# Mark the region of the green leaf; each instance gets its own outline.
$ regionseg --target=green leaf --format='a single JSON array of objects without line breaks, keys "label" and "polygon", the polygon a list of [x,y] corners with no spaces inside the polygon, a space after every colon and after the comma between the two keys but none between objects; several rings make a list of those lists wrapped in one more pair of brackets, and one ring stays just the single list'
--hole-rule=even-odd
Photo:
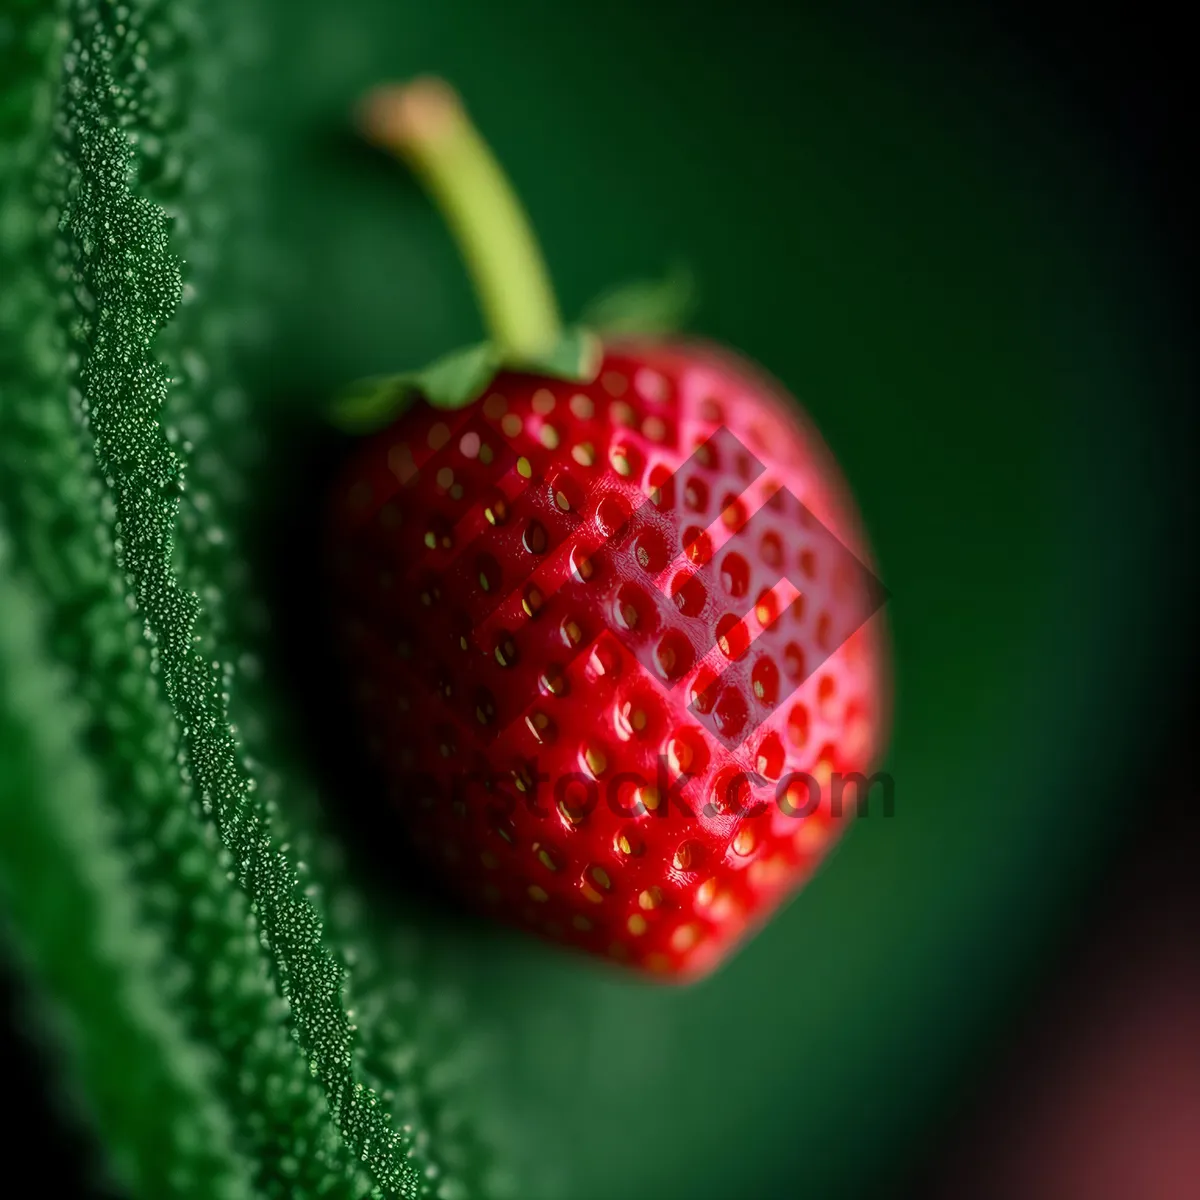
[{"label": "green leaf", "polygon": [[699,302],[698,282],[692,270],[684,264],[676,264],[662,279],[639,281],[617,286],[600,295],[585,310],[582,323],[606,335],[667,335],[684,329],[694,314]]},{"label": "green leaf", "polygon": [[50,7],[32,1],[14,6],[0,42],[0,144],[0,549],[0,944],[43,1016],[47,1078],[98,1140],[110,1173],[131,1197],[206,1196],[345,1200],[420,1193],[434,1177],[449,1190],[482,1195],[491,1153],[474,1138],[469,1101],[451,1086],[462,1029],[431,1030],[425,993],[438,987],[420,930],[377,929],[296,769],[281,765],[283,737],[255,680],[263,654],[265,605],[246,560],[245,507],[263,470],[265,419],[235,375],[234,345],[249,302],[239,267],[255,226],[242,163],[255,157],[224,109],[229,73],[243,68],[246,8],[229,0],[68,0]]},{"label": "green leaf", "polygon": [[558,341],[541,356],[516,358],[504,355],[494,344],[485,342],[457,350],[416,371],[361,380],[344,389],[334,405],[333,421],[347,432],[364,433],[387,425],[419,398],[440,409],[453,410],[465,407],[481,396],[498,373],[508,369],[563,380],[591,382],[599,368],[601,349],[598,338],[585,328],[566,329]]},{"label": "green leaf", "polygon": [[515,369],[556,379],[583,382],[591,382],[599,371],[602,354],[602,346],[598,335],[584,326],[567,329],[557,343],[543,355],[536,358],[510,362],[505,365]]}]

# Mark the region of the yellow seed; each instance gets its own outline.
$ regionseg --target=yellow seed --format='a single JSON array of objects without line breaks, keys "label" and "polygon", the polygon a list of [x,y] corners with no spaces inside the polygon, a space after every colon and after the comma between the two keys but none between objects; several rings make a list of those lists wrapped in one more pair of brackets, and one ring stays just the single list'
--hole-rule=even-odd
[{"label": "yellow seed", "polygon": [[531,477],[532,473],[532,466],[529,459],[524,456],[520,456],[517,462],[517,471],[522,477],[527,479]]},{"label": "yellow seed", "polygon": [[568,646],[574,646],[578,645],[582,638],[582,631],[578,623],[568,618],[563,624],[562,629],[564,641]]},{"label": "yellow seed", "polygon": [[530,553],[540,555],[544,553],[548,545],[548,535],[543,525],[535,520],[527,523],[523,539],[523,544]]},{"label": "yellow seed", "polygon": [[627,835],[620,835],[617,842],[618,848],[621,853],[627,856],[633,854],[633,847]]},{"label": "yellow seed", "polygon": [[650,441],[662,441],[666,434],[666,426],[664,421],[660,417],[654,416],[650,416],[643,424],[643,433]]},{"label": "yellow seed", "polygon": [[510,437],[515,437],[521,432],[522,426],[522,420],[516,413],[508,413],[503,418],[501,422],[501,428],[504,434]]},{"label": "yellow seed", "polygon": [[560,491],[556,491],[555,496],[555,503],[560,510],[565,512],[570,510],[571,506],[570,500],[564,492]]},{"label": "yellow seed", "polygon": [[594,778],[598,778],[605,771],[607,764],[607,759],[602,750],[597,747],[590,745],[585,749],[584,758],[587,768]]},{"label": "yellow seed", "polygon": [[522,606],[524,610],[529,617],[535,617],[540,610],[543,602],[542,593],[535,587],[529,587],[523,597]]},{"label": "yellow seed", "polygon": [[494,459],[494,453],[491,446],[487,443],[483,443],[480,448],[478,456],[480,462],[484,465],[490,465]]},{"label": "yellow seed", "polygon": [[635,803],[648,812],[653,812],[657,810],[661,801],[660,793],[654,786],[640,786],[635,791],[634,795]]},{"label": "yellow seed", "polygon": [[542,865],[551,871],[558,871],[558,865],[548,849],[542,848],[537,851],[537,856]]},{"label": "yellow seed", "polygon": [[610,406],[610,415],[614,424],[625,426],[630,426],[634,423],[635,417],[634,411],[630,405],[622,401],[617,401]]},{"label": "yellow seed", "polygon": [[388,468],[401,484],[408,484],[418,472],[409,445],[402,443],[392,447],[388,454]]},{"label": "yellow seed", "polygon": [[555,397],[549,389],[540,388],[532,395],[531,404],[532,410],[540,415],[548,415],[555,408]]},{"label": "yellow seed", "polygon": [[542,888],[535,884],[528,887],[527,892],[531,899],[539,903],[545,903],[548,899],[548,893]]},{"label": "yellow seed", "polygon": [[685,952],[693,947],[698,939],[698,930],[694,925],[686,924],[678,927],[673,933],[671,939],[671,947],[678,952]]},{"label": "yellow seed", "polygon": [[828,836],[826,828],[809,817],[801,821],[800,827],[794,835],[794,842],[798,851],[802,854],[812,854],[821,848],[826,841]]},{"label": "yellow seed", "polygon": [[438,487],[444,490],[448,490],[454,482],[454,477],[453,470],[448,467],[443,467],[438,470],[435,478]]},{"label": "yellow seed", "polygon": [[639,896],[639,906],[644,910],[650,911],[660,906],[662,902],[662,891],[657,887],[652,887],[642,891]]},{"label": "yellow seed", "polygon": [[786,876],[788,869],[787,859],[778,855],[771,858],[759,860],[751,864],[748,874],[751,883],[756,886],[779,884]]},{"label": "yellow seed", "polygon": [[525,723],[530,732],[538,742],[543,744],[552,737],[554,729],[553,724],[548,716],[540,711],[534,711],[526,716]]},{"label": "yellow seed", "polygon": [[594,866],[591,871],[591,877],[603,890],[607,891],[611,889],[611,880],[607,872],[601,866]]},{"label": "yellow seed", "polygon": [[574,804],[567,797],[559,800],[557,807],[559,811],[566,820],[572,824],[578,824],[582,822],[586,815],[581,806]]},{"label": "yellow seed", "polygon": [[581,892],[585,899],[594,904],[602,903],[603,897],[597,890],[585,882],[581,887]]},{"label": "yellow seed", "polygon": [[553,426],[547,425],[543,425],[540,434],[540,440],[545,447],[552,450],[557,448],[560,442],[560,437],[558,432]]},{"label": "yellow seed", "polygon": [[627,925],[628,931],[635,936],[639,936],[643,934],[648,927],[646,919],[640,914],[633,914],[628,918]]},{"label": "yellow seed", "polygon": [[709,878],[699,885],[695,894],[695,898],[697,905],[704,907],[711,904],[715,898],[717,891],[717,881],[713,878]]},{"label": "yellow seed", "polygon": [[676,870],[685,871],[689,869],[691,865],[693,855],[691,846],[685,843],[676,849],[673,859],[673,865]]},{"label": "yellow seed", "polygon": [[613,468],[617,473],[623,477],[629,477],[632,473],[632,467],[626,454],[620,450],[614,450],[610,455],[610,461]]},{"label": "yellow seed", "polygon": [[731,847],[734,853],[740,856],[749,855],[754,849],[756,842],[754,831],[748,827],[744,827],[736,834]]},{"label": "yellow seed", "polygon": [[550,667],[542,673],[539,679],[539,686],[550,695],[559,696],[565,694],[567,687],[566,679],[556,667]]},{"label": "yellow seed", "polygon": [[617,731],[622,740],[627,740],[635,734],[640,734],[645,730],[647,723],[647,716],[644,710],[640,708],[633,708],[632,703],[627,701],[617,711],[615,721]]},{"label": "yellow seed", "polygon": [[503,524],[508,515],[506,502],[502,499],[498,499],[484,509],[486,519],[494,526]]},{"label": "yellow seed", "polygon": [[667,749],[668,766],[673,773],[678,774],[686,772],[691,765],[694,757],[692,748],[687,742],[679,738],[672,738],[669,743]]},{"label": "yellow seed", "polygon": [[589,467],[593,465],[595,461],[595,453],[594,448],[591,443],[582,443],[573,447],[572,452],[573,459],[581,466]]},{"label": "yellow seed", "polygon": [[571,412],[578,418],[582,420],[590,419],[594,414],[594,404],[589,397],[581,393],[577,393],[570,398],[569,405]]}]

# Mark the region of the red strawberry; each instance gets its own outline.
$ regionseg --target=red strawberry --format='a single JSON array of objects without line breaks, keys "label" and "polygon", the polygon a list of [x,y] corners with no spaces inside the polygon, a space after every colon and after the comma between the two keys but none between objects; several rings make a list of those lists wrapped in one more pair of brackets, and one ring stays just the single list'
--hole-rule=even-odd
[{"label": "red strawberry", "polygon": [[420,403],[358,449],[335,498],[336,597],[364,727],[421,846],[468,901],[551,939],[678,979],[703,974],[808,876],[837,835],[839,803],[852,812],[859,797],[847,774],[868,772],[881,747],[888,696],[878,609],[883,591],[860,561],[866,552],[843,481],[818,436],[776,386],[734,357],[704,345],[629,340],[609,345],[584,382],[502,370],[473,402],[449,412]]}]

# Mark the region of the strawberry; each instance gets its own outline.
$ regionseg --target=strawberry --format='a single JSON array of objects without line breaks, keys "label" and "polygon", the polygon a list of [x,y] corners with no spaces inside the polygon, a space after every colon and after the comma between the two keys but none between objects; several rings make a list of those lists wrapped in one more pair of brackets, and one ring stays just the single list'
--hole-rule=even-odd
[{"label": "strawberry", "polygon": [[[733,355],[705,344],[624,336],[597,345],[578,333],[539,350],[477,347],[425,374],[361,388],[349,411],[377,408],[382,394],[409,403],[407,410],[357,447],[333,496],[332,549],[338,625],[364,731],[420,846],[467,901],[550,940],[681,981],[709,971],[807,877],[835,840],[847,811],[865,803],[865,776],[880,752],[888,715],[885,652],[877,613],[885,593],[862,561],[868,554],[846,486],[820,438],[778,386]],[[423,165],[410,143],[445,140],[447,93],[437,92],[436,120],[392,120],[385,142]]]}]

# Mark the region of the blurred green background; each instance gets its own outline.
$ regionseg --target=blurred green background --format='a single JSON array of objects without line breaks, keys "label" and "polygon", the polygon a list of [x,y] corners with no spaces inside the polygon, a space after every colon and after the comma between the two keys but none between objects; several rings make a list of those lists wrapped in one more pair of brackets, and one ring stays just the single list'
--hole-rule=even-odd
[{"label": "blurred green background", "polygon": [[1175,530],[1173,456],[1158,410],[1178,379],[1166,283],[1136,190],[1025,60],[995,39],[984,14],[948,25],[909,6],[850,6],[839,19],[762,1],[588,4],[268,0],[258,18],[265,63],[241,77],[246,120],[260,144],[272,326],[259,332],[246,368],[283,444],[303,455],[296,397],[317,403],[346,378],[418,364],[480,333],[467,282],[445,231],[400,169],[355,144],[346,117],[359,92],[379,81],[435,70],[454,80],[527,201],[568,314],[612,282],[656,273],[680,256],[695,266],[704,294],[695,328],[758,359],[802,399],[854,484],[892,599],[888,612],[896,646],[895,817],[864,819],[804,894],[716,978],[684,992],[625,982],[506,934],[446,921],[441,953],[499,1054],[486,1082],[533,1188],[570,1198],[848,1195],[882,1188],[927,1147],[1119,843],[1157,716],[1142,698],[1183,601],[1165,580]]}]

